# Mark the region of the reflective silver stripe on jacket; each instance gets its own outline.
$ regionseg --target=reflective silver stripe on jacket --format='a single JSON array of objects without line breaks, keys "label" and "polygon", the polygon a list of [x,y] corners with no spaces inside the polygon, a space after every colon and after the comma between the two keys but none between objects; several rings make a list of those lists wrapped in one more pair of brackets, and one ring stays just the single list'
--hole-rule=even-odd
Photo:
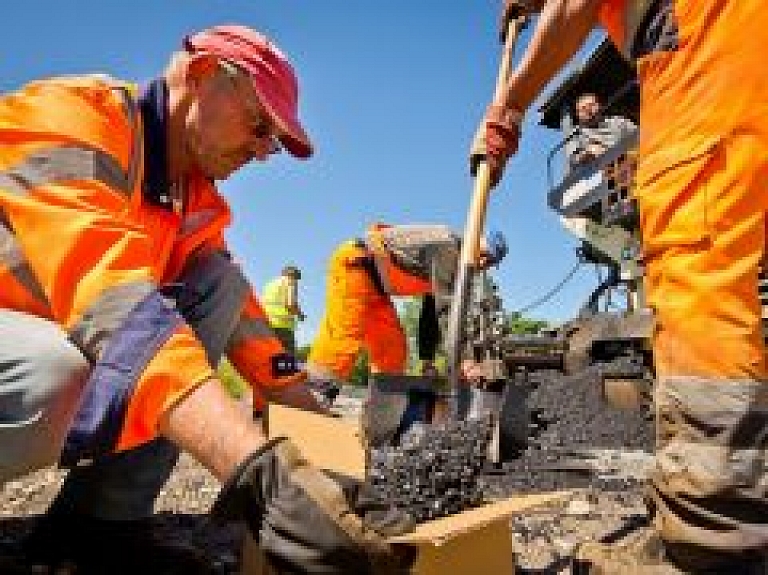
[{"label": "reflective silver stripe on jacket", "polygon": [[28,263],[24,257],[19,245],[13,233],[7,223],[2,216],[2,212],[0,210],[0,263],[6,266],[17,281],[36,299],[47,304],[47,299],[45,294]]},{"label": "reflective silver stripe on jacket", "polygon": [[134,189],[140,164],[141,144],[137,122],[138,112],[137,105],[130,97],[125,89],[118,88],[114,90],[122,96],[126,115],[134,130],[131,155],[127,172],[123,170],[118,161],[112,156],[102,151],[85,147],[66,146],[46,148],[35,152],[26,157],[23,161],[0,173],[0,188],[8,192],[20,195],[28,193],[33,188],[51,183],[75,180],[92,180],[99,181],[120,192],[126,197],[130,197]]},{"label": "reflective silver stripe on jacket", "polygon": [[[102,151],[83,147],[66,146],[46,148],[29,155],[21,162],[0,173],[0,190],[17,195],[25,195],[36,187],[57,182],[76,180],[91,180],[100,181],[129,199],[135,187],[141,163],[142,145],[138,123],[138,106],[126,88],[116,87],[114,91],[121,96],[126,117],[133,127],[134,138],[127,172],[123,170],[116,158]],[[10,225],[0,209],[0,264],[8,267],[16,279],[35,297],[47,303],[45,294],[26,260]]]},{"label": "reflective silver stripe on jacket", "polygon": [[203,229],[211,223],[215,219],[219,212],[209,209],[197,211],[185,216],[181,223],[179,234],[182,236],[189,236]]},{"label": "reflective silver stripe on jacket", "polygon": [[388,271],[389,255],[384,244],[383,237],[378,231],[372,230],[367,233],[364,243],[373,256],[373,261],[380,285],[386,294],[394,294],[393,288]]},{"label": "reflective silver stripe on jacket", "polygon": [[100,356],[109,339],[117,328],[121,326],[126,318],[140,302],[157,289],[151,282],[139,281],[118,285],[104,290],[97,299],[89,306],[80,319],[70,330],[70,335],[73,341],[90,361],[95,362]]}]

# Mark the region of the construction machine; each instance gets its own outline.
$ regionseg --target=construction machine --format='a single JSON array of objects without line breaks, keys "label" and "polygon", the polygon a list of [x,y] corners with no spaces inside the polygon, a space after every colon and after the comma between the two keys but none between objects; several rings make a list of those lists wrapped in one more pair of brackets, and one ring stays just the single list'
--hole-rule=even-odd
[{"label": "construction machine", "polygon": [[[597,370],[605,399],[618,407],[637,407],[648,401],[653,375],[650,342],[652,319],[643,297],[643,272],[638,213],[632,192],[637,131],[627,133],[601,154],[576,166],[571,165],[565,153],[569,141],[578,135],[573,106],[582,94],[593,93],[603,102],[602,115],[621,116],[637,121],[639,97],[634,71],[607,40],[597,47],[581,66],[552,91],[540,109],[540,125],[562,132],[563,137],[547,156],[548,204],[559,216],[563,226],[581,241],[576,254],[582,263],[594,265],[599,273],[600,280],[574,318],[557,327],[535,334],[513,334],[506,322],[510,312],[504,310],[494,282],[488,275],[478,278],[468,315],[462,355],[473,358],[487,367],[487,378],[506,394],[511,382],[521,374],[552,369],[574,376],[586,369]],[[519,432],[526,413],[509,412],[506,424],[513,435]],[[508,401],[502,400],[502,413]]]},{"label": "construction machine", "polygon": [[[638,210],[633,195],[637,132],[626,135],[591,161],[571,167],[565,153],[569,140],[579,135],[574,116],[575,103],[582,94],[593,93],[604,103],[600,116],[621,116],[639,123],[639,91],[635,71],[607,39],[597,47],[582,64],[551,92],[540,108],[540,125],[561,132],[563,140],[548,153],[546,166],[549,186],[547,205],[557,213],[565,229],[581,240],[577,257],[603,271],[604,278],[589,296],[575,318],[564,323],[558,330],[557,339],[565,342],[563,365],[565,373],[577,373],[588,368],[599,369],[605,398],[618,407],[638,407],[649,400],[654,374],[651,350],[652,314],[645,301],[643,290],[643,267]],[[764,334],[768,332],[768,277],[764,268],[760,274],[758,292],[762,303]]]},{"label": "construction machine", "polygon": [[[548,206],[558,215],[564,228],[581,241],[575,254],[581,263],[595,266],[600,280],[572,319],[534,334],[516,335],[508,324],[510,310],[505,310],[493,278],[484,273],[476,279],[460,348],[462,357],[470,357],[486,367],[484,388],[475,395],[494,394],[501,438],[500,453],[512,453],[527,441],[526,430],[532,428],[531,415],[523,400],[529,388],[527,375],[541,370],[556,370],[568,375],[579,376],[589,369],[601,387],[603,398],[614,407],[649,409],[654,375],[651,347],[653,317],[645,300],[639,214],[633,191],[638,131],[627,133],[593,159],[573,166],[566,156],[569,141],[580,133],[575,118],[575,104],[582,94],[594,93],[603,104],[600,115],[625,117],[639,124],[639,90],[634,70],[607,39],[550,93],[540,108],[540,124],[563,135],[547,156]],[[762,304],[764,333],[768,340],[768,274],[764,267],[759,278],[758,293]],[[482,397],[481,405],[495,402]]]},{"label": "construction machine", "polygon": [[595,94],[603,104],[599,117],[620,116],[638,123],[639,95],[635,71],[609,41],[605,41],[596,48],[580,67],[571,74],[551,93],[541,107],[541,125],[561,132],[564,138],[548,154],[546,165],[549,185],[548,206],[559,215],[563,227],[582,241],[577,253],[582,262],[594,265],[602,278],[575,317],[559,327],[558,337],[565,341],[564,372],[574,374],[588,368],[596,368],[599,372],[605,398],[612,404],[622,407],[639,407],[650,397],[653,369],[650,341],[652,326],[652,315],[645,302],[643,290],[643,271],[638,209],[632,194],[638,136],[636,130],[625,134],[601,154],[576,166],[571,165],[565,153],[569,141],[578,136],[580,129],[574,117],[575,102],[584,94]]}]

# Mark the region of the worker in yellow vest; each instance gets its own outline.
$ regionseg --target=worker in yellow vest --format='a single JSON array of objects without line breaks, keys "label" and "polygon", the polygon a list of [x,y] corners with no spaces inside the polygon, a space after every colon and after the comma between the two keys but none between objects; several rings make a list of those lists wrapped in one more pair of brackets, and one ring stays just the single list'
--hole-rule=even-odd
[{"label": "worker in yellow vest", "polygon": [[289,353],[296,354],[296,344],[295,333],[297,322],[305,320],[305,316],[301,310],[298,301],[298,282],[301,278],[301,271],[295,265],[287,265],[282,270],[280,275],[266,284],[262,294],[262,302],[269,321],[270,326]]}]

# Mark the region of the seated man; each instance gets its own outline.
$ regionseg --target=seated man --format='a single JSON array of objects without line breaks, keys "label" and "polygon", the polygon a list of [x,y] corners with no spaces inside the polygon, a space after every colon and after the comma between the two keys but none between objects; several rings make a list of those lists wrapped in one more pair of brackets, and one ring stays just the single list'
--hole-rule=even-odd
[{"label": "seated man", "polygon": [[596,94],[592,93],[585,93],[578,98],[575,105],[575,112],[576,126],[568,138],[565,149],[568,160],[568,168],[571,169],[587,163],[598,157],[621,140],[625,136],[634,132],[637,128],[633,121],[621,116],[601,116],[601,104]]}]

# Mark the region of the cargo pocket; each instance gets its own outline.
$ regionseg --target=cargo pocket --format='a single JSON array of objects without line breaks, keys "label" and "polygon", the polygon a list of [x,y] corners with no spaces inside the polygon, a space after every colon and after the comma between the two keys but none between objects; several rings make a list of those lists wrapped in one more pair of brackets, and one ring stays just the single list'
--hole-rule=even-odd
[{"label": "cargo pocket", "polygon": [[708,140],[690,150],[682,150],[677,147],[655,153],[643,158],[638,168],[635,193],[640,212],[644,257],[649,259],[666,248],[705,245],[711,240],[713,229],[711,199],[707,183],[718,160],[718,140]]}]

